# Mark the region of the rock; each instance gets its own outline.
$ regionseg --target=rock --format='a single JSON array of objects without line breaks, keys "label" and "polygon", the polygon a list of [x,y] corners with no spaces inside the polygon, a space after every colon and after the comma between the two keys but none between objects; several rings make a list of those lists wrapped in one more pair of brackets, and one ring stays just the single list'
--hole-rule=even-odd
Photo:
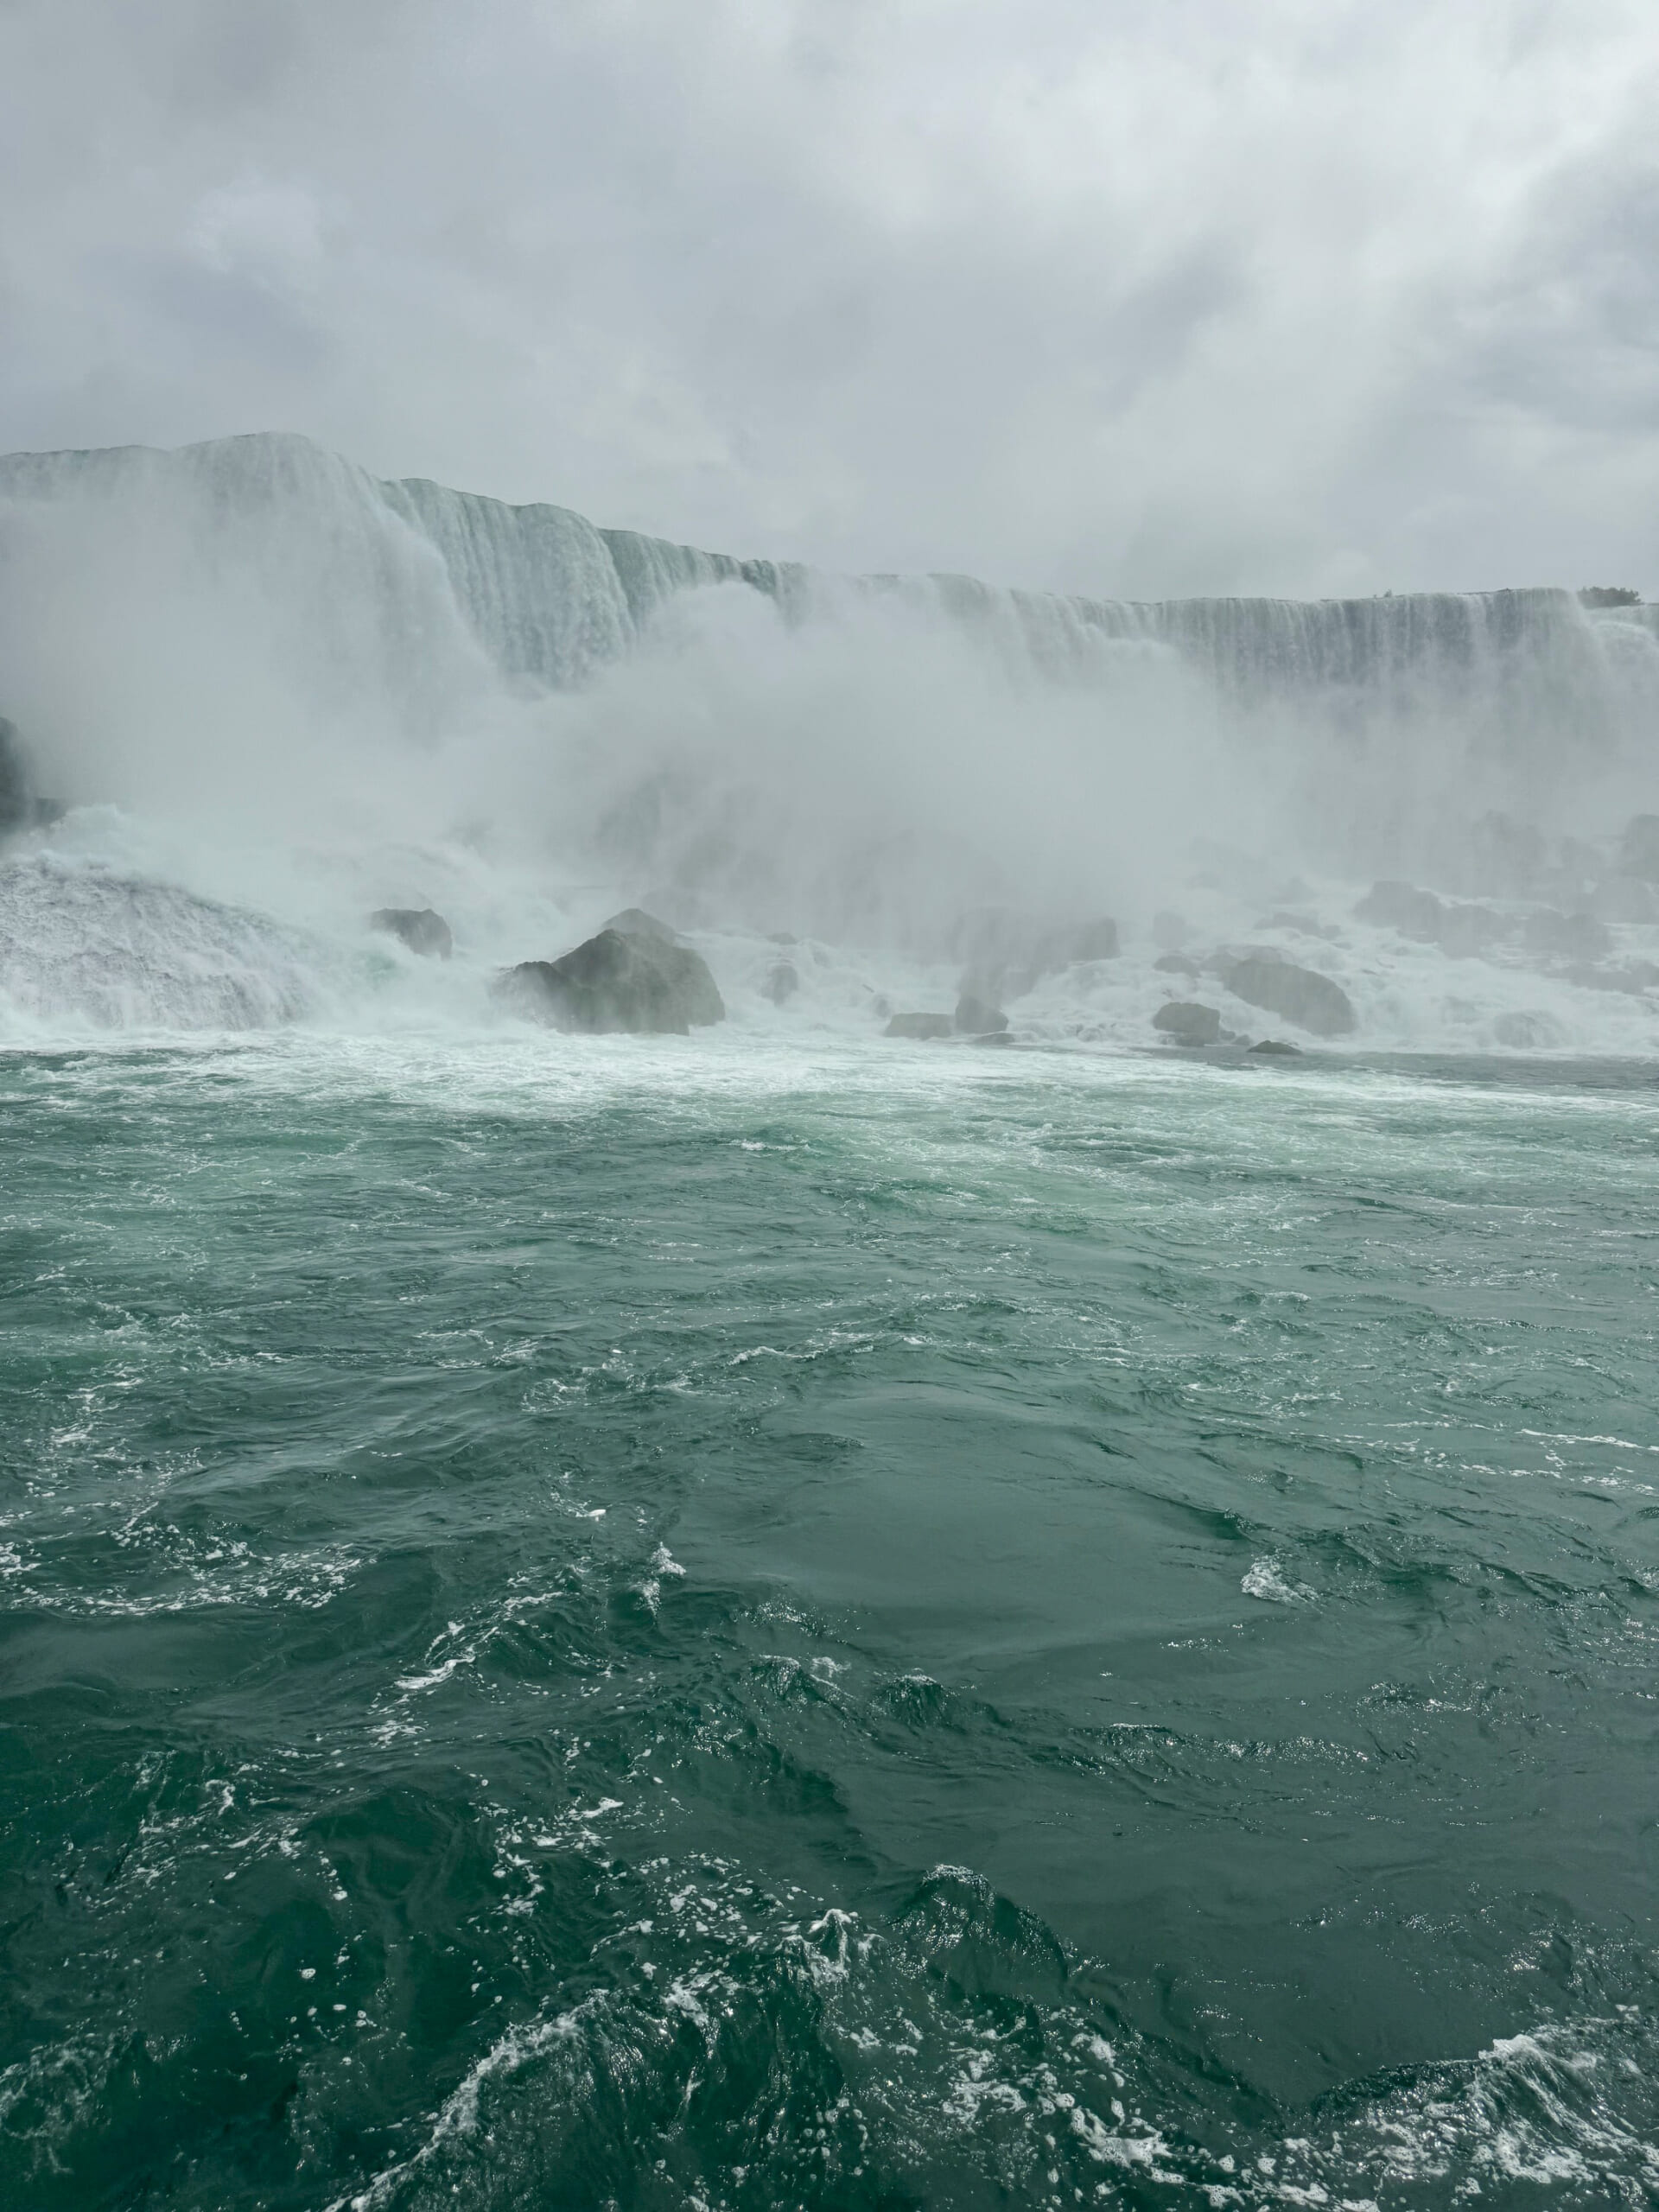
[{"label": "rock", "polygon": [[798,975],[793,964],[787,961],[779,961],[771,969],[763,988],[765,995],[775,1006],[780,1007],[796,994],[799,987]]},{"label": "rock", "polygon": [[1539,1012],[1513,1012],[1498,1016],[1493,1025],[1493,1035],[1497,1044],[1514,1050],[1546,1049],[1560,1046],[1564,1039],[1560,1027],[1550,1015]]},{"label": "rock", "polygon": [[1622,874],[1636,877],[1649,883],[1659,883],[1659,815],[1649,813],[1633,817],[1622,834],[1618,867]]},{"label": "rock", "polygon": [[950,1037],[953,1032],[952,1018],[943,1014],[902,1012],[893,1014],[883,1033],[888,1037],[919,1040],[930,1040]]},{"label": "rock", "polygon": [[966,964],[960,988],[963,994],[990,1001],[1022,995],[1044,976],[1057,973],[1076,962],[1115,957],[1120,949],[1116,924],[1108,918],[1056,925],[1011,908],[984,908],[963,916],[950,935],[950,950]]},{"label": "rock", "polygon": [[1117,926],[1113,918],[1101,917],[1053,933],[1048,946],[1058,966],[1116,957],[1120,950]]},{"label": "rock", "polygon": [[1275,929],[1328,942],[1335,942],[1341,933],[1334,927],[1287,911],[1275,911],[1256,926],[1264,929]]},{"label": "rock", "polygon": [[35,817],[31,782],[18,731],[11,721],[0,716],[0,834],[28,826]]},{"label": "rock", "polygon": [[607,931],[631,938],[642,938],[670,945],[678,945],[681,941],[677,932],[667,925],[644,910],[637,907],[630,907],[612,917],[602,925],[601,934]]},{"label": "rock", "polygon": [[1524,928],[1524,938],[1528,950],[1535,954],[1566,957],[1577,961],[1593,961],[1609,950],[1611,940],[1606,926],[1589,913],[1566,914],[1552,910],[1542,910],[1528,916]]},{"label": "rock", "polygon": [[1435,942],[1442,912],[1441,901],[1433,893],[1402,881],[1379,880],[1353,909],[1357,918],[1383,927],[1390,927],[1421,942]]},{"label": "rock", "polygon": [[1222,1031],[1219,1012],[1198,1002],[1166,1002],[1153,1016],[1153,1026],[1180,1045],[1192,1046],[1210,1045],[1220,1040]]},{"label": "rock", "polygon": [[15,723],[0,715],[0,836],[18,830],[50,824],[60,820],[66,810],[62,804],[36,796],[29,753]]},{"label": "rock", "polygon": [[452,935],[447,922],[435,910],[388,908],[378,910],[370,916],[370,928],[395,937],[410,951],[420,956],[450,959],[453,950]]},{"label": "rock", "polygon": [[1166,973],[1177,974],[1195,981],[1202,972],[1199,962],[1189,955],[1176,951],[1163,953],[1153,963],[1154,970]]},{"label": "rock", "polygon": [[959,998],[954,1017],[954,1027],[957,1033],[979,1037],[1004,1033],[1009,1029],[1008,1017],[1001,1010],[979,996],[965,994]]},{"label": "rock", "polygon": [[626,931],[608,926],[557,961],[521,963],[500,978],[499,995],[518,1010],[563,1030],[587,1033],[687,1033],[691,1027],[709,1025],[723,1020],[725,1010],[712,975],[699,955],[674,939],[672,933],[643,916],[651,927]]},{"label": "rock", "polygon": [[1433,893],[1399,881],[1378,881],[1354,909],[1356,918],[1380,926],[1392,927],[1414,941],[1435,944],[1453,957],[1467,957],[1483,950],[1502,932],[1502,918],[1490,908],[1476,904],[1442,901]]},{"label": "rock", "polygon": [[1345,992],[1332,979],[1286,960],[1255,954],[1232,963],[1224,977],[1228,989],[1247,1003],[1275,1014],[1318,1036],[1332,1037],[1350,1033],[1357,1026],[1353,1007]]},{"label": "rock", "polygon": [[1642,995],[1659,973],[1650,963],[1637,963],[1628,968],[1602,968],[1577,964],[1567,969],[1567,980],[1582,988],[1638,995]]},{"label": "rock", "polygon": [[1637,876],[1620,874],[1604,877],[1595,885],[1588,906],[1598,919],[1609,923],[1649,924],[1659,919],[1659,893],[1650,883]]},{"label": "rock", "polygon": [[1300,1048],[1287,1041],[1273,1039],[1264,1039],[1247,1048],[1249,1056],[1272,1057],[1302,1057]]}]

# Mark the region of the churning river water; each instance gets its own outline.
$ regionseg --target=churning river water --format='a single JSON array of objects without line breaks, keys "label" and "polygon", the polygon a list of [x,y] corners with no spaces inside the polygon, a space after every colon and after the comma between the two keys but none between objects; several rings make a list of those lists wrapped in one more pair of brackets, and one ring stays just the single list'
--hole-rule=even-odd
[{"label": "churning river water", "polygon": [[669,2208],[1644,2206],[1659,2192],[1656,1730],[1659,1649],[1659,1090],[1651,1067],[1321,1061],[1241,1069],[1033,1051],[629,1041],[353,1042],[298,1036],[14,1054],[0,1059],[4,1350],[0,1383],[0,2196],[10,2208]]}]

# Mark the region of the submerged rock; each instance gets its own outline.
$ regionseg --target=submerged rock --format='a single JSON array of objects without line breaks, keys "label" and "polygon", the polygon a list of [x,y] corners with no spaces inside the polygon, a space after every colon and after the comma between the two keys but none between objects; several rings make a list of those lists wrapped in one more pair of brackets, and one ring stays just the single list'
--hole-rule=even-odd
[{"label": "submerged rock", "polygon": [[893,1015],[883,1033],[887,1037],[918,1040],[931,1040],[950,1037],[954,1027],[951,1016],[940,1014],[917,1012],[901,1012]]},{"label": "submerged rock", "polygon": [[1166,1003],[1153,1016],[1153,1027],[1182,1046],[1204,1046],[1217,1042],[1222,1035],[1219,1011],[1200,1003],[1173,1001]]},{"label": "submerged rock", "polygon": [[451,931],[445,919],[433,909],[385,908],[375,911],[370,917],[370,928],[397,938],[410,951],[423,957],[450,959],[454,949]]},{"label": "submerged rock", "polygon": [[1006,1014],[981,996],[965,993],[959,999],[954,1015],[954,1028],[960,1033],[980,1037],[1005,1033],[1009,1029],[1009,1020]]},{"label": "submerged rock", "polygon": [[1332,979],[1284,959],[1255,953],[1228,963],[1224,977],[1227,988],[1247,1003],[1275,1014],[1318,1036],[1332,1037],[1351,1033],[1357,1026],[1355,1011],[1345,992]]},{"label": "submerged rock", "polygon": [[1618,859],[1618,873],[1652,883],[1659,883],[1659,815],[1646,813],[1634,816],[1624,829],[1621,838]]},{"label": "submerged rock", "polygon": [[631,909],[628,930],[608,926],[557,961],[521,963],[499,979],[498,994],[516,1009],[563,1030],[584,1033],[687,1033],[692,1026],[709,1026],[724,1019],[725,1009],[712,976],[702,958],[652,918]]},{"label": "submerged rock", "polygon": [[34,805],[30,778],[16,727],[10,721],[0,716],[0,834],[26,826],[34,819]]},{"label": "submerged rock", "polygon": [[1249,1057],[1303,1057],[1300,1048],[1287,1041],[1273,1039],[1264,1039],[1247,1048]]}]

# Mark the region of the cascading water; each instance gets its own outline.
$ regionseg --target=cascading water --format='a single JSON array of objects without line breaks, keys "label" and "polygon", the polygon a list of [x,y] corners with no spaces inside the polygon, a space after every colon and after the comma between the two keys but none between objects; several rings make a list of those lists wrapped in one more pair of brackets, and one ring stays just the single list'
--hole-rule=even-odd
[{"label": "cascading water", "polygon": [[[302,438],[262,435],[161,453],[138,448],[0,459],[0,702],[25,729],[40,791],[73,810],[48,839],[60,854],[142,874],[156,849],[88,828],[99,806],[184,826],[162,842],[191,891],[339,936],[367,906],[454,897],[458,855],[493,862],[468,936],[480,963],[556,952],[522,918],[558,883],[557,915],[654,898],[685,925],[760,938],[783,929],[872,957],[946,960],[976,906],[1116,914],[1132,943],[1161,907],[1179,906],[1211,938],[1252,938],[1298,899],[1328,942],[1373,876],[1408,877],[1463,896],[1593,905],[1623,929],[1656,920],[1647,885],[1619,878],[1615,833],[1659,800],[1659,616],[1645,607],[1586,609],[1562,589],[1405,595],[1348,602],[1231,599],[1140,603],[1001,590],[962,576],[842,578],[600,529],[563,508],[508,505],[420,480],[384,482]],[[1415,973],[1416,954],[1350,932],[1352,953],[1329,952],[1373,1042],[1445,1042],[1474,1003],[1478,1040],[1514,1014],[1531,1038],[1643,1046],[1644,941],[1563,1015],[1564,962],[1545,988],[1497,975],[1455,992]],[[1090,980],[1094,1003],[1052,1018],[1077,1035],[1140,1039],[1149,1011],[1118,972]]]}]

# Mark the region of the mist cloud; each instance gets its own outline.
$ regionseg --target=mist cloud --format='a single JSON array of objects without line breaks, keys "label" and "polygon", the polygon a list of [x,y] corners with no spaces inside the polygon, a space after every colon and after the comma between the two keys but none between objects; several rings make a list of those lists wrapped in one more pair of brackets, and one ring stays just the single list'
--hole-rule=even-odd
[{"label": "mist cloud", "polygon": [[1085,0],[713,0],[694,10],[658,0],[213,5],[207,0],[16,0],[0,10],[0,447],[185,441],[263,426],[299,429],[387,474],[419,474],[720,547],[856,568],[951,568],[1038,586],[1145,595],[1221,590],[1319,593],[1595,579],[1659,588],[1659,167],[1652,131],[1659,22],[1640,4],[1363,8],[1302,0],[1181,0],[1154,9]]}]

